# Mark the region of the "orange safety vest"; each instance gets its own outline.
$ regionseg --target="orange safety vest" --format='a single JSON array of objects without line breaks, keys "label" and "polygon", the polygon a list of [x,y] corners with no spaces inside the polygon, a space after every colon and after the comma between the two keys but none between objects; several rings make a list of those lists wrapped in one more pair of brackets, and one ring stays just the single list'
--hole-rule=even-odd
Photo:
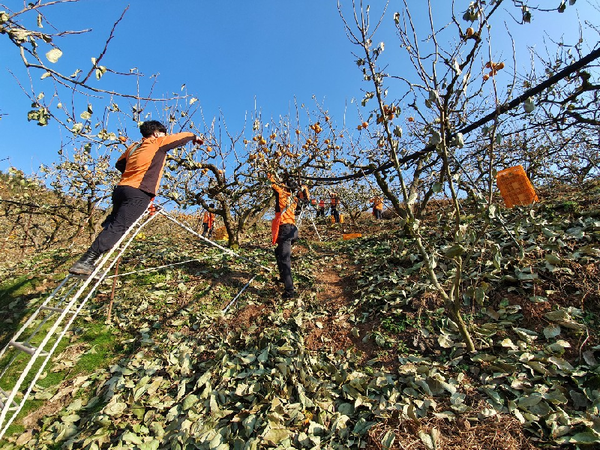
[{"label": "orange safety vest", "polygon": [[278,243],[279,227],[284,224],[290,224],[295,225],[295,210],[297,206],[298,198],[292,194],[289,190],[283,188],[276,183],[274,177],[270,174],[267,175],[272,184],[271,186],[274,191],[276,197],[275,210],[275,216],[271,223],[272,239],[272,244],[275,245]]},{"label": "orange safety vest", "polygon": [[307,202],[310,198],[310,194],[307,186],[306,185],[302,185],[299,193],[298,194],[298,198],[302,200],[307,200]]},{"label": "orange safety vest", "polygon": [[274,182],[274,178],[269,174],[269,178],[273,184],[271,186],[276,196],[275,213],[281,214],[280,224],[295,224],[295,211],[297,204],[297,196],[292,196],[291,192],[283,188]]},{"label": "orange safety vest", "polygon": [[203,223],[207,223],[209,228],[212,228],[214,224],[214,213],[210,213],[209,211],[205,211],[204,214],[203,219]]}]

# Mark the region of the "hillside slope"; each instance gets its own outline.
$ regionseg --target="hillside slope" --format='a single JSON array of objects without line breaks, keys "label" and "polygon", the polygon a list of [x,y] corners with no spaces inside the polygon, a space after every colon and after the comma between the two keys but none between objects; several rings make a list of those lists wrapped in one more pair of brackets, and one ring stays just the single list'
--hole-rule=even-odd
[{"label": "hillside slope", "polygon": [[[159,222],[139,239],[121,263],[120,273],[135,272],[118,279],[111,323],[105,323],[112,283],[106,283],[78,322],[34,396],[0,448],[55,449],[188,449],[316,448],[467,449],[575,448],[600,441],[600,344],[597,331],[600,325],[600,235],[599,184],[548,193],[535,206],[502,211],[504,226],[488,227],[477,217],[465,215],[465,225],[479,233],[481,243],[463,271],[464,309],[479,351],[467,354],[456,327],[430,282],[413,243],[394,220],[373,223],[369,217],[357,225],[318,224],[320,242],[310,222],[303,223],[300,242],[293,249],[293,270],[301,296],[284,302],[270,272],[262,271],[226,313],[222,312],[257,271],[250,263],[224,255],[168,223]],[[78,252],[57,249],[20,261],[6,261],[1,271],[0,302],[2,344],[61,278]],[[255,234],[240,251],[247,258],[275,267],[266,227]],[[440,203],[427,219],[429,247],[442,249],[450,243],[443,238],[448,216]],[[452,266],[440,259],[440,276],[452,276]],[[342,241],[343,232],[360,232],[364,238]],[[145,269],[167,265],[162,269],[140,272]]]}]

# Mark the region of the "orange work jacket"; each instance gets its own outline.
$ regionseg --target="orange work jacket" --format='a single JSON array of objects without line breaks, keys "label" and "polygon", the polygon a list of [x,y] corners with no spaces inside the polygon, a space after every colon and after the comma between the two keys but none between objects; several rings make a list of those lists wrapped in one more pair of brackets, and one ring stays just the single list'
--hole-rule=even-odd
[{"label": "orange work jacket", "polygon": [[295,211],[297,204],[297,198],[291,194],[291,192],[274,182],[274,178],[272,175],[268,175],[269,180],[273,183],[271,186],[276,196],[275,209],[275,213],[282,213],[280,224],[295,224]]},{"label": "orange work jacket", "polygon": [[123,186],[130,186],[141,190],[149,194],[156,195],[161,180],[167,152],[172,149],[181,146],[194,139],[195,135],[189,132],[183,132],[161,137],[153,137],[143,138],[140,143],[134,143],[121,155],[116,164],[116,168],[122,172],[122,176],[118,185]]},{"label": "orange work jacket", "polygon": [[375,197],[375,198],[371,200],[372,206],[373,204],[373,209],[383,210],[383,199],[380,197]]},{"label": "orange work jacket", "polygon": [[310,194],[307,186],[306,185],[302,185],[300,190],[298,194],[298,198],[302,200],[306,200],[306,201],[310,200]]},{"label": "orange work jacket", "polygon": [[209,211],[205,211],[203,217],[203,223],[209,224],[207,225],[209,226],[207,227],[212,228],[214,224],[214,213],[210,213]]}]

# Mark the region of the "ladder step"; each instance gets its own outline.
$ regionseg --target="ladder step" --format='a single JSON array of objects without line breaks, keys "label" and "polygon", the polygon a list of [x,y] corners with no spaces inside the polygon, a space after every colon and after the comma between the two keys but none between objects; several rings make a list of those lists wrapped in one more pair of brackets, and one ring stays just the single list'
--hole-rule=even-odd
[{"label": "ladder step", "polygon": [[[53,312],[61,313],[65,310],[63,309],[55,307],[43,306],[39,308],[42,310],[54,311]],[[68,311],[69,314],[73,314],[75,312],[73,311]]]},{"label": "ladder step", "polygon": [[[35,355],[34,354],[37,350],[38,349],[34,347],[23,343],[14,341],[10,341],[9,344],[18,349],[31,355]],[[42,351],[39,356],[43,356],[47,355],[47,352]]]},{"label": "ladder step", "polygon": [[[8,393],[2,389],[0,389],[0,410],[3,410],[6,403],[5,402],[8,398],[9,397],[9,393]],[[18,407],[17,403],[13,400],[11,405],[8,409],[8,411],[12,410],[16,410]]]}]

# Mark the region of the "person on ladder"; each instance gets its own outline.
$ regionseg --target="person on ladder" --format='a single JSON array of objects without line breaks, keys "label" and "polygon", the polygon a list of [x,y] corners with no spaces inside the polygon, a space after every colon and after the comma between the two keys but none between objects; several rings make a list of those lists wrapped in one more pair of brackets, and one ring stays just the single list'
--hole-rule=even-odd
[{"label": "person on ladder", "polygon": [[96,260],[104,253],[111,249],[131,226],[146,210],[157,192],[161,179],[166,159],[167,151],[182,146],[191,141],[195,144],[199,145],[203,144],[203,139],[190,132],[184,132],[168,135],[166,127],[158,121],[144,121],[139,128],[142,135],[141,142],[132,144],[120,157],[116,163],[116,167],[122,174],[120,181],[113,191],[112,198],[113,205],[111,213],[103,223],[103,229],[96,238],[89,248],[69,270],[70,273],[78,275],[90,275],[93,271]]},{"label": "person on ladder", "polygon": [[310,195],[309,190],[307,185],[301,185],[299,189],[297,197],[298,197],[298,201],[295,213],[295,215],[300,215],[305,208],[309,205],[310,201]]},{"label": "person on ladder", "polygon": [[[215,214],[209,211],[209,210],[205,210],[203,217],[203,229],[202,236],[205,237],[212,238],[214,226]],[[209,206],[210,209],[214,209],[214,204],[211,203]]]},{"label": "person on ladder", "polygon": [[282,298],[287,299],[295,298],[297,295],[293,281],[291,267],[291,254],[292,246],[298,238],[298,230],[295,224],[295,212],[299,198],[293,194],[297,188],[297,184],[290,176],[284,181],[284,185],[278,184],[272,174],[268,174],[268,178],[271,182],[271,186],[275,194],[276,199],[275,204],[275,224],[273,240],[273,244],[277,244],[275,251],[276,260],[279,273],[279,281],[284,284],[284,292]]}]

